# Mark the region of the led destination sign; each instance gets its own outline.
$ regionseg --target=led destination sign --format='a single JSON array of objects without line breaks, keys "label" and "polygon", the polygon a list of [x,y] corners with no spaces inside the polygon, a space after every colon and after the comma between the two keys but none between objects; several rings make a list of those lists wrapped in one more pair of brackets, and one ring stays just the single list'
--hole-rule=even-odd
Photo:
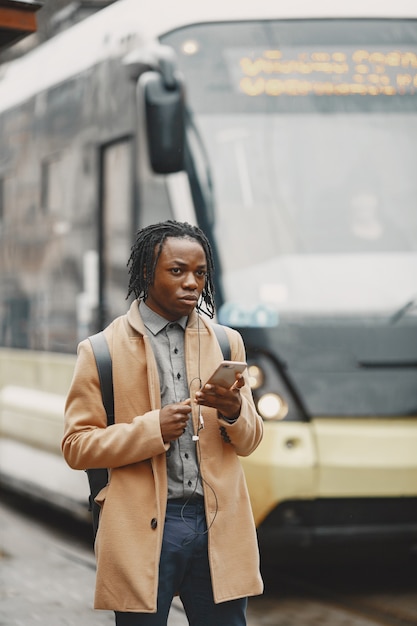
[{"label": "led destination sign", "polygon": [[325,47],[290,47],[278,49],[252,49],[251,53],[241,48],[230,49],[224,52],[235,88],[240,93],[250,96],[303,96],[307,95],[328,96],[358,95],[377,96],[413,95],[417,93],[417,47],[395,49],[373,46],[362,48],[345,46],[341,48]]}]

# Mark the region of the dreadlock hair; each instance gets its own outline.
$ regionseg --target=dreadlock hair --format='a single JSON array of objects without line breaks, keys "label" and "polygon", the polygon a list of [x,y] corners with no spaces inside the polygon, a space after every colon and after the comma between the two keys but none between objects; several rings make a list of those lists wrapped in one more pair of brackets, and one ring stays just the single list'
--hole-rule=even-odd
[{"label": "dreadlock hair", "polygon": [[[196,308],[198,312],[205,312],[210,318],[214,317],[215,306],[214,299],[214,285],[213,281],[214,267],[213,256],[211,246],[206,236],[201,229],[186,222],[179,222],[172,220],[162,222],[144,227],[137,232],[135,242],[131,249],[131,254],[127,264],[130,276],[128,288],[127,299],[133,293],[136,298],[146,301],[148,294],[148,288],[153,284],[155,269],[165,241],[169,237],[194,239],[201,245],[205,253],[207,264],[207,271],[205,285]],[[203,303],[205,308],[201,308]]]}]

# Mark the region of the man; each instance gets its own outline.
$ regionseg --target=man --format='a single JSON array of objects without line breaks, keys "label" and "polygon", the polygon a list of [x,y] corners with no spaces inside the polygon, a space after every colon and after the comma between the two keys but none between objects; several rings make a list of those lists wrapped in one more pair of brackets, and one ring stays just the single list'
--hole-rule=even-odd
[{"label": "man", "polygon": [[[110,471],[110,482],[98,495],[97,500],[101,506],[100,522],[95,544],[97,563],[95,608],[115,610],[117,626],[166,626],[173,595],[180,595],[189,623],[193,626],[244,626],[248,596],[262,593],[256,533],[243,472],[238,457],[250,455],[262,439],[262,421],[255,409],[246,376],[239,375],[230,389],[212,385],[202,386],[222,360],[221,350],[209,321],[199,313],[204,309],[211,318],[214,312],[212,254],[208,240],[200,229],[185,223],[168,221],[139,230],[128,264],[130,276],[128,293],[137,296],[127,314],[116,319],[104,331],[112,355],[115,410],[115,424],[106,428],[106,415],[102,404],[99,379],[89,340],[81,341],[73,380],[66,403],[65,430],[62,447],[66,461],[74,469],[107,467]],[[227,328],[232,360],[246,360],[242,337],[234,330]]]}]

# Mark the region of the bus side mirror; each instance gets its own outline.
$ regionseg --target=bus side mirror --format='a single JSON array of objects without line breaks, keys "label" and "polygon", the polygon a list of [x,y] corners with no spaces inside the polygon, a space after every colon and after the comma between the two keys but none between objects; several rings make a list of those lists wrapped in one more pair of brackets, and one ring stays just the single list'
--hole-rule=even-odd
[{"label": "bus side mirror", "polygon": [[150,161],[153,171],[160,174],[174,173],[184,169],[185,125],[185,108],[184,87],[180,78],[176,77],[169,81],[160,72],[149,72],[147,76],[144,93],[145,101],[146,126]]}]

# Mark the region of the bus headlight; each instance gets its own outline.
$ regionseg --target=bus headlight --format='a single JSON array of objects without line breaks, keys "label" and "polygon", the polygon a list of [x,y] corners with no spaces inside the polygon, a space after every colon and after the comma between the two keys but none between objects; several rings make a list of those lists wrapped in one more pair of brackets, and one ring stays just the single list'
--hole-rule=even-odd
[{"label": "bus headlight", "polygon": [[[309,421],[309,417],[304,409],[303,400],[292,383],[291,372],[286,363],[272,357],[266,353],[256,350],[252,355],[249,351],[247,357],[249,383],[258,412],[265,421]],[[252,342],[256,341],[255,337]]]},{"label": "bus headlight", "polygon": [[288,413],[288,404],[278,393],[266,393],[259,398],[258,403],[258,410],[263,419],[268,420],[281,420],[285,418]]},{"label": "bus headlight", "polygon": [[264,375],[263,371],[259,366],[255,365],[250,365],[248,368],[249,382],[251,389],[257,389],[261,387],[264,383]]}]

